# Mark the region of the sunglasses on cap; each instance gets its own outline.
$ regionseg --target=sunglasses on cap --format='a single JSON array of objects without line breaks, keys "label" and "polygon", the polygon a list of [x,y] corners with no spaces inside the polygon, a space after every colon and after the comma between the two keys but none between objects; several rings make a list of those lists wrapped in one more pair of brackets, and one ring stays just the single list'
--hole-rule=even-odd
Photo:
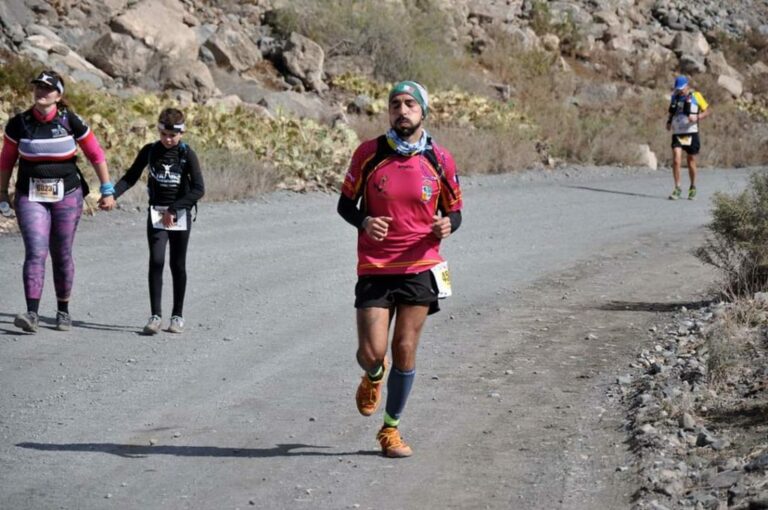
[{"label": "sunglasses on cap", "polygon": [[60,78],[49,73],[44,71],[29,83],[31,83],[35,85],[39,85],[48,88],[52,90],[57,90],[60,94],[64,94],[64,88],[63,83]]}]

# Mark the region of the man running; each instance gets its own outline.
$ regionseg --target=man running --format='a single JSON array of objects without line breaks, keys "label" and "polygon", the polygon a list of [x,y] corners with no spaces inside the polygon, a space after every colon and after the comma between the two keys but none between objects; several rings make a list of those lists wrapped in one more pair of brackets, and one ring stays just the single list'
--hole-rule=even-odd
[{"label": "man running", "polygon": [[688,78],[681,75],[676,78],[669,108],[669,114],[666,125],[667,130],[672,132],[673,172],[674,188],[669,197],[670,200],[678,200],[682,194],[680,170],[683,150],[687,155],[687,163],[690,181],[688,199],[693,200],[696,196],[696,182],[697,166],[696,157],[700,150],[699,122],[710,115],[711,111],[707,102],[699,92],[692,89]]},{"label": "man running", "polygon": [[[439,253],[440,242],[459,228],[461,221],[462,197],[453,157],[446,149],[433,142],[422,124],[428,113],[428,96],[425,87],[411,81],[396,83],[389,93],[388,110],[391,129],[386,134],[363,143],[354,152],[338,203],[338,213],[358,230],[358,281],[355,288],[358,337],[357,361],[365,372],[355,395],[359,413],[370,417],[379,407],[388,360],[387,356],[390,325],[394,319],[392,343],[392,368],[387,381],[388,392],[383,425],[376,436],[386,457],[408,457],[413,452],[400,435],[398,425],[415,377],[416,353],[420,337],[427,315],[438,311],[438,284],[449,284],[444,261]],[[445,269],[436,277],[437,268]]]}]

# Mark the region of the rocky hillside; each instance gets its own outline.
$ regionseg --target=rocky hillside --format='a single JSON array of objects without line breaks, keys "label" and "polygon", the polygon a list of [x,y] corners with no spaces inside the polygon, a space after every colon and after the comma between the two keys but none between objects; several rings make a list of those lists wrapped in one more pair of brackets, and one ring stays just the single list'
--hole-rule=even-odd
[{"label": "rocky hillside", "polygon": [[[270,110],[281,108],[312,118],[329,118],[340,109],[326,94],[332,77],[341,73],[367,71],[353,52],[324,47],[299,33],[281,34],[270,25],[274,14],[302,3],[278,0],[252,0],[247,2],[186,0],[7,0],[0,4],[0,48],[39,61],[78,81],[123,94],[139,89],[170,91],[183,101],[222,103],[256,103]],[[694,75],[708,74],[734,98],[756,93],[748,88],[749,78],[767,73],[766,63],[729,62],[721,49],[713,49],[713,43],[728,35],[742,40],[750,34],[768,34],[768,7],[765,2],[746,0],[736,2],[664,0],[597,0],[536,2],[527,0],[445,0],[423,1],[395,0],[404,10],[425,8],[447,13],[446,42],[478,55],[494,45],[494,35],[500,30],[513,36],[523,49],[540,48],[572,58],[601,73],[609,60],[614,81],[654,86],[656,77],[680,71]]]}]

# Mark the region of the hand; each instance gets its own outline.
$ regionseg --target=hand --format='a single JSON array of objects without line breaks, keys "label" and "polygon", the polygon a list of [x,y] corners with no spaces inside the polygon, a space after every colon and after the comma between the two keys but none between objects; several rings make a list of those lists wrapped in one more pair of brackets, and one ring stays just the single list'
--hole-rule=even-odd
[{"label": "hand", "polygon": [[364,230],[368,236],[377,241],[381,241],[388,235],[388,227],[392,220],[392,217],[381,216],[379,217],[368,217],[364,223]]},{"label": "hand", "polygon": [[688,116],[688,120],[691,124],[692,123],[698,122],[699,118],[699,115],[697,114],[691,114]]},{"label": "hand", "polygon": [[165,227],[170,227],[175,225],[176,223],[176,218],[175,213],[168,210],[167,210],[163,213],[162,222]]},{"label": "hand", "polygon": [[433,216],[432,233],[439,239],[443,239],[448,237],[451,233],[451,225],[449,217],[443,217],[436,215]]},{"label": "hand", "polygon": [[666,130],[669,131],[671,130],[671,124],[672,123],[668,122],[666,124]]},{"label": "hand", "polygon": [[102,195],[98,201],[98,205],[99,209],[106,211],[112,210],[116,205],[116,201],[112,195],[105,195],[107,196]]}]

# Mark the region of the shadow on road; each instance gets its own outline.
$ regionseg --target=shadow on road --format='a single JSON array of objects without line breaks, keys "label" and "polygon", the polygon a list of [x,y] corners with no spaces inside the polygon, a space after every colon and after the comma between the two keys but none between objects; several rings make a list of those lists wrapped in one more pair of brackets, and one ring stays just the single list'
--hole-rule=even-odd
[{"label": "shadow on road", "polygon": [[738,427],[748,429],[753,427],[764,426],[768,418],[768,404],[764,402],[756,404],[745,404],[733,409],[714,409],[709,411],[705,416],[714,423],[732,427]]},{"label": "shadow on road", "polygon": [[669,312],[678,311],[683,307],[690,310],[704,307],[711,304],[713,300],[700,300],[702,301],[684,302],[670,302],[666,303],[654,302],[624,301],[610,301],[602,305],[597,306],[596,309],[606,311],[634,311],[657,312]]},{"label": "shadow on road", "polygon": [[[104,324],[77,320],[73,320],[72,327],[105,331],[134,331],[140,329],[135,325],[130,325]],[[0,311],[0,324],[13,324],[13,320],[17,314],[11,314]],[[42,325],[50,326],[50,329],[55,329],[56,321],[55,317],[48,317],[40,316],[39,323]],[[20,330],[14,330],[0,329],[6,334],[15,334],[24,333]]]},{"label": "shadow on road", "polygon": [[207,446],[134,445],[110,443],[67,443],[63,444],[22,442],[15,445],[18,447],[43,451],[80,452],[97,452],[110,454],[128,458],[141,458],[153,455],[171,455],[185,457],[213,457],[258,458],[304,456],[325,456],[380,455],[380,452],[372,450],[361,450],[354,452],[294,451],[294,450],[307,448],[322,449],[333,448],[329,446],[308,445],[299,443],[278,444],[273,448],[231,448]]},{"label": "shadow on road", "polygon": [[663,196],[632,192],[621,191],[599,188],[591,187],[587,186],[567,185],[562,185],[562,187],[582,190],[599,192],[616,194],[656,199],[667,200],[667,198]]}]

